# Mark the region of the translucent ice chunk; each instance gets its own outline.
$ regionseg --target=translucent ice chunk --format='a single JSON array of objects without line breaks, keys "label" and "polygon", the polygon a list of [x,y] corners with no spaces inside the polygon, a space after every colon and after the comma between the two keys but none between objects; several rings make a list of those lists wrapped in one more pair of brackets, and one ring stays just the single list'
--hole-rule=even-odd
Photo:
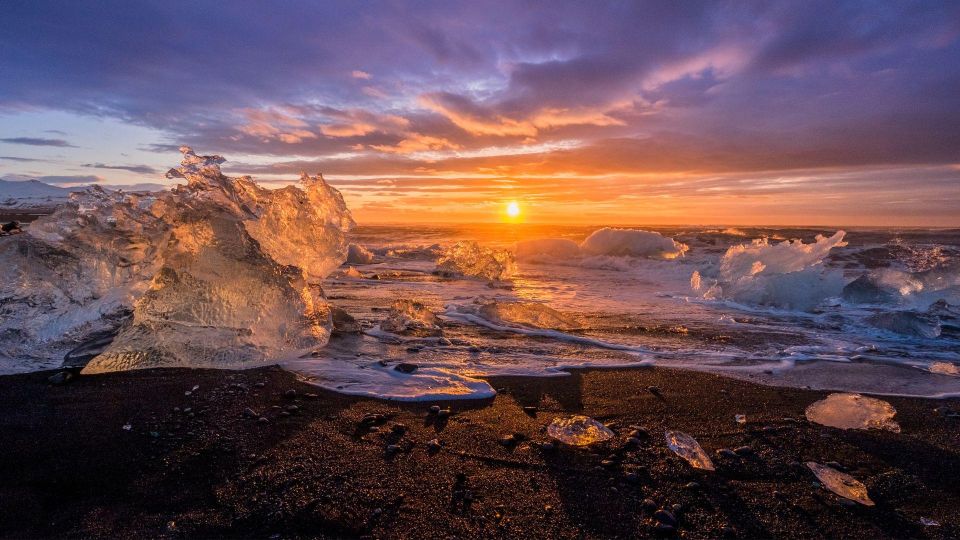
[{"label": "translucent ice chunk", "polygon": [[710,458],[696,440],[691,436],[682,432],[669,430],[665,432],[665,437],[668,447],[675,453],[684,459],[694,468],[712,471],[716,469],[715,468]]},{"label": "translucent ice chunk", "polygon": [[354,266],[350,266],[344,274],[345,276],[350,278],[359,279],[363,278],[363,276]]},{"label": "translucent ice chunk", "polygon": [[604,228],[595,231],[581,243],[580,248],[583,253],[591,255],[601,255],[643,257],[673,259],[681,256],[688,250],[688,246],[656,232],[628,229]]},{"label": "translucent ice chunk", "polygon": [[562,330],[569,330],[577,327],[577,323],[571,318],[543,304],[532,302],[491,302],[480,307],[479,312],[482,317],[493,322],[504,322],[539,328]]},{"label": "translucent ice chunk", "polygon": [[352,264],[371,264],[374,260],[374,254],[362,245],[356,244],[349,244],[347,258],[346,262]]},{"label": "translucent ice chunk", "polygon": [[594,443],[608,440],[614,437],[614,433],[601,423],[587,416],[578,415],[566,418],[557,418],[548,426],[547,431],[549,436],[565,444],[576,446],[586,446]]},{"label": "translucent ice chunk", "polygon": [[941,323],[938,317],[914,311],[891,311],[878,313],[867,318],[867,322],[878,328],[903,335],[926,338],[935,338],[940,336],[942,331]]},{"label": "translucent ice chunk", "polygon": [[856,394],[844,393],[833,393],[826,398],[810,405],[805,412],[807,419],[818,424],[845,429],[881,429],[900,433],[900,426],[892,419],[896,414],[896,410],[892,405],[885,401]]},{"label": "translucent ice chunk", "polygon": [[828,466],[811,461],[806,463],[807,467],[814,473],[819,481],[823,484],[825,488],[840,496],[866,506],[874,506],[874,502],[869,498],[866,486],[848,474],[839,471]]},{"label": "translucent ice chunk", "polygon": [[392,305],[387,318],[379,324],[382,331],[398,334],[411,333],[434,335],[440,333],[439,322],[437,316],[421,303],[406,299],[399,299]]},{"label": "translucent ice chunk", "polygon": [[928,368],[931,373],[934,373],[952,376],[960,376],[960,368],[955,364],[947,362],[932,362]]},{"label": "translucent ice chunk", "polygon": [[437,260],[437,271],[445,275],[467,277],[475,277],[490,280],[506,280],[515,272],[515,263],[514,256],[510,251],[493,249],[484,247],[473,241],[460,241],[443,251]]}]

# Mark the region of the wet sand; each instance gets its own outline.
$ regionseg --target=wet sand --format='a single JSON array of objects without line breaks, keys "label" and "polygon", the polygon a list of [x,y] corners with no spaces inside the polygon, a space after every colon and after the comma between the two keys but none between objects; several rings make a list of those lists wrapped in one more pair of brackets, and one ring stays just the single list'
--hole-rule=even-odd
[{"label": "wet sand", "polygon": [[[275,367],[243,371],[161,369],[79,377],[62,386],[48,383],[51,372],[0,377],[0,537],[158,537],[585,538],[672,536],[688,538],[956,538],[960,533],[960,421],[948,412],[960,410],[960,401],[886,398],[897,410],[902,433],[839,430],[807,423],[802,411],[826,392],[764,386],[718,376],[660,368],[579,371],[567,378],[490,378],[499,393],[493,400],[448,402],[453,415],[441,420],[427,411],[431,403],[405,404],[349,397],[320,390]],[[545,427],[555,416],[584,413],[610,425],[618,438],[588,450],[563,447],[544,449]],[[821,488],[802,462],[838,462],[867,486],[876,507],[857,506]],[[693,435],[715,460],[716,472],[694,471],[663,444],[663,429],[678,429]],[[677,528],[665,531],[652,516],[660,508],[675,513]],[[650,433],[634,446],[625,440],[636,425]],[[715,450],[740,448],[741,457],[716,457]],[[732,417],[745,413],[749,422],[741,428]],[[429,440],[438,438],[443,448],[430,451]],[[923,526],[920,518],[936,520],[940,526]],[[364,423],[367,414],[383,415]]]}]

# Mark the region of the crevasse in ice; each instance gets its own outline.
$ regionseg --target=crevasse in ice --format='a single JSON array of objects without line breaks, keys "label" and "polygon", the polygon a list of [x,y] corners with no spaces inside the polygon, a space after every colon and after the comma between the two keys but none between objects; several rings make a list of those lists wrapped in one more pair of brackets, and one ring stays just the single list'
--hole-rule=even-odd
[{"label": "crevasse in ice", "polygon": [[513,253],[507,250],[494,249],[481,246],[476,241],[460,241],[445,249],[437,259],[437,272],[441,274],[451,276],[480,278],[490,280],[507,280],[515,273],[515,261]]},{"label": "crevasse in ice", "polygon": [[94,188],[71,196],[71,201],[33,224],[27,234],[0,246],[9,277],[0,287],[0,298],[5,316],[0,323],[0,356],[54,367],[67,351],[97,336],[117,332],[115,340],[86,366],[86,373],[164,366],[233,367],[295,356],[326,343],[330,329],[330,313],[318,282],[343,261],[347,251],[343,233],[354,224],[341,196],[320,177],[303,176],[301,186],[272,190],[261,188],[248,177],[230,178],[220,172],[221,156],[200,156],[183,146],[183,161],[167,175],[186,179],[188,183],[160,193],[131,194]]}]

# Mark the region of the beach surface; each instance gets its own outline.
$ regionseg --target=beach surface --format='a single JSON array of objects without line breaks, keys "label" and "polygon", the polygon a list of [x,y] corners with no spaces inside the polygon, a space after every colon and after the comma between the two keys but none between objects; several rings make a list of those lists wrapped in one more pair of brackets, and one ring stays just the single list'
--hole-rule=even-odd
[{"label": "beach surface", "polygon": [[[807,422],[803,410],[828,392],[765,386],[705,373],[656,368],[575,371],[568,377],[488,379],[498,391],[495,399],[405,403],[346,396],[308,385],[278,367],[240,371],[157,369],[77,377],[64,384],[51,384],[49,371],[0,377],[0,500],[2,537],[160,537],[587,538],[673,536],[688,538],[956,538],[960,533],[960,401],[885,397],[896,409],[902,432],[841,430]],[[550,444],[545,428],[555,417],[587,415],[609,425],[617,437],[585,449]],[[804,464],[810,460],[842,468],[866,485],[874,507],[860,506],[824,489]],[[664,430],[679,430],[694,436],[713,459],[716,472],[697,471],[666,448]],[[430,413],[431,404],[451,409],[446,419]],[[735,423],[735,414],[746,414],[746,425]],[[737,450],[736,456],[717,455],[720,449]]]}]

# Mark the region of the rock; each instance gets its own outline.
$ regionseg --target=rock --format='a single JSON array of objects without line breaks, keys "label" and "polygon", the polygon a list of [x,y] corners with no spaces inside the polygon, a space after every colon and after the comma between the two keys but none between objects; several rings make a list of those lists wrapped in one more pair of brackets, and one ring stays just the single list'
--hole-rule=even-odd
[{"label": "rock", "polygon": [[523,411],[529,415],[534,416],[538,412],[538,408],[534,406],[523,406]]},{"label": "rock", "polygon": [[254,418],[260,417],[259,416],[259,414],[252,409],[250,408],[245,408],[243,412],[243,415],[247,417]]},{"label": "rock", "polygon": [[674,525],[670,525],[665,523],[658,523],[655,527],[656,533],[663,535],[671,535],[676,532],[676,528]]},{"label": "rock", "polygon": [[428,412],[431,414],[438,414],[441,409],[441,407],[437,405],[434,405],[429,407]]},{"label": "rock", "polygon": [[501,437],[499,441],[500,444],[506,447],[511,448],[517,444],[517,439],[512,435],[506,435],[508,436]]},{"label": "rock", "polygon": [[397,444],[391,444],[387,446],[385,451],[387,456],[392,456],[399,452],[400,448]]},{"label": "rock", "polygon": [[552,442],[546,442],[542,444],[541,443],[540,447],[542,451],[547,452],[551,452],[555,450],[556,448],[556,444]]},{"label": "rock", "polygon": [[634,484],[640,483],[641,479],[640,475],[635,472],[629,472],[624,475],[624,479],[627,483]]},{"label": "rock", "polygon": [[735,451],[725,448],[721,448],[714,453],[719,457],[732,458],[738,458],[739,456]]},{"label": "rock", "polygon": [[401,434],[405,433],[408,429],[406,425],[401,423],[396,423],[398,424],[394,424],[391,428],[391,431],[396,434]]},{"label": "rock", "polygon": [[286,412],[293,413],[298,412],[300,408],[296,405],[290,405],[285,408]]},{"label": "rock", "polygon": [[630,446],[636,447],[641,445],[642,441],[639,439],[635,437],[628,437],[626,441],[626,443]]},{"label": "rock", "polygon": [[655,511],[657,508],[656,502],[649,498],[645,498],[641,503],[641,508],[646,511],[651,512]]},{"label": "rock", "polygon": [[269,422],[269,420],[265,417],[259,417],[258,420],[259,423],[264,424]]},{"label": "rock", "polygon": [[693,490],[697,490],[700,488],[700,484],[692,481],[684,485],[685,489],[693,491]]},{"label": "rock", "polygon": [[412,373],[418,369],[418,367],[416,364],[408,363],[403,362],[396,365],[394,368],[397,371],[408,374]]},{"label": "rock", "polygon": [[344,310],[336,307],[331,307],[331,316],[334,333],[345,334],[360,333],[362,329],[359,323],[354,317]]},{"label": "rock", "polygon": [[451,410],[449,409],[440,409],[437,413],[438,418],[446,418],[450,416],[451,414]]},{"label": "rock", "polygon": [[750,456],[755,454],[754,450],[749,446],[743,446],[733,449],[733,452],[739,456]]},{"label": "rock", "polygon": [[668,510],[661,508],[655,512],[653,516],[659,523],[669,525],[673,527],[676,527],[678,523],[677,519],[673,513]]},{"label": "rock", "polygon": [[437,439],[432,439],[427,442],[427,447],[428,451],[432,452],[436,452],[442,449],[442,443]]},{"label": "rock", "polygon": [[47,379],[50,384],[57,385],[61,385],[65,384],[73,379],[74,377],[73,373],[66,371],[61,371],[51,376]]},{"label": "rock", "polygon": [[267,385],[263,382],[258,382],[254,384],[254,387],[259,388],[263,388]]},{"label": "rock", "polygon": [[648,386],[647,389],[649,392],[657,396],[661,396],[661,389],[657,386]]},{"label": "rock", "polygon": [[297,397],[297,393],[295,389],[288,389],[283,395],[284,398],[289,399],[294,399]]}]

